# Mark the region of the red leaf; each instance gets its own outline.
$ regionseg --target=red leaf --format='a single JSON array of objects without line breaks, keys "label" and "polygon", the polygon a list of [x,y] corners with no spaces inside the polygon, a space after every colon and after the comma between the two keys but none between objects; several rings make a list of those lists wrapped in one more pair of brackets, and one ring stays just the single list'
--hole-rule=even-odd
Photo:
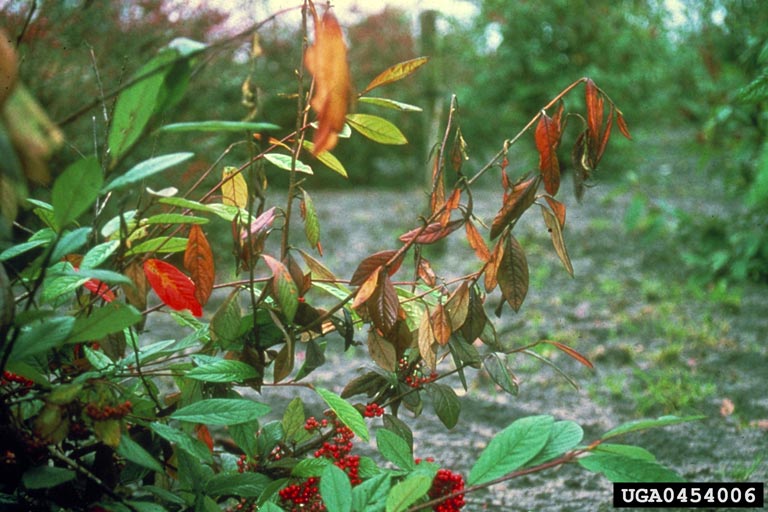
[{"label": "red leaf", "polygon": [[[355,271],[350,281],[350,286],[360,286],[374,271],[378,271],[378,267],[386,264],[390,259],[396,255],[397,251],[393,250],[384,250],[371,255],[362,260]],[[392,263],[389,268],[389,275],[394,275],[399,268],[402,262],[402,255],[398,260]]]},{"label": "red leaf", "polygon": [[190,273],[192,279],[196,286],[195,297],[201,305],[205,305],[212,291],[215,278],[214,258],[208,240],[199,225],[193,225],[190,229],[188,240],[184,255],[184,266]]},{"label": "red leaf", "polygon": [[540,179],[540,175],[525,181],[515,184],[514,188],[505,201],[504,204],[492,223],[490,236],[492,240],[499,236],[504,229],[510,224],[514,222],[533,204]]},{"label": "red leaf", "polygon": [[114,293],[110,289],[108,285],[104,283],[97,279],[91,279],[82,285],[87,289],[102,298],[106,302],[112,302],[116,298]]},{"label": "red leaf", "polygon": [[458,219],[448,223],[444,226],[439,222],[430,223],[426,228],[421,227],[415,228],[400,236],[399,240],[404,243],[410,243],[413,239],[414,243],[425,244],[432,244],[444,238],[463,225],[464,219]]},{"label": "red leaf", "polygon": [[600,131],[603,121],[604,103],[597,87],[591,79],[587,79],[586,84],[586,90],[585,97],[587,112],[587,119],[590,141],[591,148],[597,148],[599,144]]},{"label": "red leaf", "polygon": [[149,259],[144,262],[143,269],[149,283],[163,303],[175,310],[189,309],[195,317],[202,317],[202,307],[195,296],[196,286],[192,280],[171,264],[159,259]]},{"label": "red leaf", "polygon": [[601,159],[607,146],[611,131],[613,118],[614,109],[611,105],[608,118],[603,132],[601,138],[600,142],[595,159],[596,166]]},{"label": "red leaf", "polygon": [[202,441],[209,449],[212,454],[214,450],[213,439],[209,430],[206,425],[198,424],[195,428],[196,435],[198,440]]},{"label": "red leaf", "polygon": [[632,138],[628,129],[628,127],[624,118],[622,112],[617,110],[617,124],[622,135],[631,141]]},{"label": "red leaf", "polygon": [[315,79],[314,95],[310,102],[313,109],[317,112],[319,126],[313,139],[314,147],[312,152],[315,156],[324,151],[333,149],[337,142],[338,134],[344,126],[350,95],[350,75],[347,60],[347,49],[343,39],[342,31],[334,15],[327,11],[321,20],[315,19],[315,44],[307,50],[305,57],[305,65]]},{"label": "red leaf", "polygon": [[535,131],[535,138],[536,146],[540,156],[539,167],[542,174],[546,192],[552,195],[556,195],[560,184],[560,170],[556,152],[559,143],[560,135],[557,125],[551,118],[542,112],[539,122]]}]

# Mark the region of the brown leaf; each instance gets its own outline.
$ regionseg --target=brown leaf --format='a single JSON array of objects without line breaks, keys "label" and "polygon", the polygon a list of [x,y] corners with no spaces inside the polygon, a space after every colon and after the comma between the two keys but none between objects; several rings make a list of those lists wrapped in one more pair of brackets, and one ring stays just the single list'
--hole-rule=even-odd
[{"label": "brown leaf", "polygon": [[554,213],[542,204],[541,209],[544,220],[550,234],[556,252],[568,273],[573,277],[574,273],[572,264],[566,248],[561,226]]},{"label": "brown leaf", "polygon": [[[386,250],[372,254],[361,261],[354,273],[350,281],[350,286],[360,286],[374,271],[378,271],[378,268],[386,264],[397,254],[397,250]],[[399,268],[402,262],[402,254],[398,259],[391,264],[389,268],[389,276],[394,275]]]},{"label": "brown leaf", "polygon": [[459,329],[464,323],[467,317],[469,302],[469,285],[467,281],[463,281],[451,294],[445,304],[445,309],[453,330]]},{"label": "brown leaf", "polygon": [[277,383],[283,380],[289,376],[293,369],[295,360],[293,343],[288,341],[278,353],[274,361],[274,383]]},{"label": "brown leaf", "polygon": [[381,273],[379,277],[377,286],[367,302],[368,312],[374,325],[381,331],[384,336],[387,336],[398,320],[400,308],[400,303],[395,288],[388,275]]},{"label": "brown leaf", "polygon": [[439,211],[443,206],[445,202],[445,184],[443,176],[443,169],[439,152],[435,156],[433,161],[432,178],[432,190],[430,196],[430,210],[433,215]]},{"label": "brown leaf", "polygon": [[537,176],[515,184],[512,191],[499,212],[494,219],[492,224],[490,236],[492,240],[499,236],[506,227],[519,219],[522,214],[534,203],[536,193],[542,176],[538,175]]},{"label": "brown leaf", "polygon": [[313,139],[314,147],[312,152],[315,156],[324,151],[333,149],[337,142],[339,133],[343,128],[350,98],[350,74],[347,59],[347,50],[341,29],[336,18],[330,11],[326,11],[321,21],[315,18],[315,41],[312,47],[308,48],[305,57],[305,65],[315,78],[314,94],[310,102],[311,106],[317,113],[319,126]]},{"label": "brown leaf", "polygon": [[544,340],[545,343],[549,344],[554,346],[566,354],[590,369],[594,368],[593,364],[583,355],[574,349],[562,343],[555,341],[548,340]]},{"label": "brown leaf", "polygon": [[603,132],[601,138],[600,142],[595,159],[595,165],[597,165],[601,159],[607,146],[611,131],[613,118],[614,108],[612,105],[609,110],[609,115]]},{"label": "brown leaf", "polygon": [[504,249],[504,242],[503,237],[496,244],[492,255],[486,266],[484,280],[484,284],[486,292],[489,293],[495,289],[498,283],[497,275],[499,266],[503,257]]},{"label": "brown leaf", "polygon": [[432,328],[436,342],[442,346],[447,344],[451,336],[452,330],[450,319],[445,308],[442,304],[437,304],[431,316]]},{"label": "brown leaf", "polygon": [[467,144],[462,134],[460,129],[457,129],[453,144],[451,150],[451,160],[452,166],[455,172],[460,173],[464,161],[469,159],[467,152]]},{"label": "brown leaf", "polygon": [[424,361],[431,370],[434,370],[436,366],[436,357],[435,336],[432,325],[431,316],[428,311],[425,311],[420,322],[418,338],[418,343],[419,353]]},{"label": "brown leaf", "polygon": [[626,138],[630,140],[632,139],[627,125],[624,117],[621,111],[617,110],[617,124],[622,135]]},{"label": "brown leaf", "polygon": [[374,292],[377,286],[380,274],[380,267],[378,267],[376,271],[371,273],[367,279],[363,283],[358,290],[355,296],[352,306],[353,309],[357,309],[369,299]]},{"label": "brown leaf", "polygon": [[431,287],[434,287],[436,283],[436,275],[431,266],[430,262],[425,258],[421,257],[418,264],[417,271],[418,275],[424,282],[426,284]]},{"label": "brown leaf", "polygon": [[370,357],[378,366],[387,371],[391,372],[395,372],[397,357],[395,347],[386,339],[379,334],[375,328],[369,330],[367,343]]},{"label": "brown leaf", "polygon": [[483,302],[483,298],[477,291],[475,286],[471,286],[469,292],[467,314],[465,321],[461,327],[461,332],[464,338],[467,342],[472,343],[481,335],[485,326],[487,319]]},{"label": "brown leaf", "polygon": [[580,201],[583,197],[586,181],[589,179],[594,166],[591,160],[590,152],[588,146],[589,137],[588,136],[588,131],[584,130],[577,138],[572,151],[572,161],[574,168],[573,176],[574,188],[574,192],[577,200]]},{"label": "brown leaf", "polygon": [[477,257],[484,263],[490,259],[491,255],[489,250],[484,240],[474,225],[471,221],[466,221],[465,226],[467,240],[470,246],[474,250]]},{"label": "brown leaf", "polygon": [[414,243],[423,244],[432,244],[444,238],[457,229],[460,228],[464,221],[463,219],[458,219],[448,223],[444,226],[439,222],[435,222],[430,224],[424,228],[423,227],[415,228],[400,236],[399,240],[404,243],[410,243],[413,239]]},{"label": "brown leaf", "polygon": [[124,273],[133,282],[134,286],[127,285],[123,285],[122,288],[128,303],[132,305],[142,312],[147,307],[147,297],[149,289],[149,285],[141,263],[135,261],[125,268]]},{"label": "brown leaf", "polygon": [[291,254],[289,252],[283,260],[283,263],[286,267],[293,281],[296,285],[298,289],[299,297],[303,297],[311,287],[311,274],[304,274],[301,268]]},{"label": "brown leaf", "polygon": [[566,208],[564,204],[558,201],[551,197],[547,196],[546,200],[559,222],[562,228],[565,224],[566,216]]},{"label": "brown leaf", "polygon": [[523,303],[527,293],[529,284],[529,273],[527,261],[522,246],[511,234],[506,240],[503,256],[498,269],[498,283],[503,297],[516,313],[519,310]]},{"label": "brown leaf", "polygon": [[536,146],[540,156],[539,164],[539,168],[543,177],[545,189],[548,193],[554,196],[559,189],[560,181],[560,171],[559,162],[556,154],[556,150],[559,144],[560,134],[556,123],[548,116],[543,111],[540,118],[535,131],[535,138]]},{"label": "brown leaf", "polygon": [[190,229],[189,235],[184,255],[184,266],[189,272],[192,279],[196,286],[195,295],[199,303],[203,306],[207,303],[212,291],[215,279],[214,257],[208,241],[201,227],[195,224]]},{"label": "brown leaf", "polygon": [[451,195],[445,203],[445,208],[439,219],[439,223],[443,226],[449,225],[450,218],[453,211],[454,210],[459,207],[460,203],[461,195],[461,188],[457,188],[453,190]]}]

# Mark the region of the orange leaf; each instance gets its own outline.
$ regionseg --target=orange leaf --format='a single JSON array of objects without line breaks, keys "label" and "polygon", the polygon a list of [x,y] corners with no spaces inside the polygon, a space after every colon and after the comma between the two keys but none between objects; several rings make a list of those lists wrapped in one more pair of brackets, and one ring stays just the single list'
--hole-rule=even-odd
[{"label": "orange leaf", "polygon": [[542,174],[546,192],[552,195],[556,195],[560,184],[560,171],[559,162],[557,158],[556,151],[559,143],[560,135],[557,123],[544,113],[543,111],[535,131],[535,138],[536,146],[540,156],[539,167]]},{"label": "orange leaf", "polygon": [[307,50],[305,57],[305,65],[315,78],[315,91],[310,103],[317,113],[319,126],[313,139],[314,147],[312,152],[315,156],[324,151],[333,149],[337,142],[338,134],[344,126],[350,95],[350,75],[347,60],[347,49],[343,39],[342,31],[335,16],[327,11],[321,20],[315,19],[315,44]]},{"label": "orange leaf", "polygon": [[622,112],[617,110],[617,124],[621,133],[625,137],[630,140],[632,139]]},{"label": "orange leaf", "polygon": [[418,275],[424,282],[428,286],[432,287],[435,286],[437,277],[431,266],[430,262],[426,259],[422,257],[419,260],[417,271]]},{"label": "orange leaf", "polygon": [[189,309],[195,317],[202,317],[202,307],[195,296],[196,286],[192,280],[171,264],[159,259],[147,259],[143,266],[145,275],[151,286],[163,303],[175,310]]},{"label": "orange leaf", "polygon": [[594,368],[593,364],[584,356],[580,353],[574,349],[562,343],[555,341],[547,340],[543,341],[554,346],[569,356],[591,369]]},{"label": "orange leaf", "polygon": [[449,317],[446,312],[445,307],[441,304],[437,304],[431,318],[433,333],[438,344],[442,346],[446,345],[450,339],[452,331]]},{"label": "orange leaf", "polygon": [[564,204],[558,201],[553,198],[546,196],[545,198],[560,224],[561,228],[564,226],[566,218],[566,208]]},{"label": "orange leaf", "polygon": [[199,225],[193,225],[190,229],[188,240],[184,256],[184,266],[190,273],[192,279],[196,286],[195,297],[201,305],[205,305],[212,291],[215,278],[214,260],[211,248],[204,233]]},{"label": "orange leaf", "polygon": [[613,118],[614,109],[611,105],[608,118],[603,132],[601,138],[600,142],[595,159],[596,165],[601,159],[607,146],[611,131]]},{"label": "orange leaf", "polygon": [[385,70],[372,80],[360,94],[364,94],[377,87],[398,81],[410,75],[430,59],[427,57],[420,57],[406,61],[401,62],[390,67]]},{"label": "orange leaf", "polygon": [[466,233],[468,242],[475,252],[475,253],[480,260],[485,263],[491,258],[490,252],[484,240],[472,222],[468,221],[465,225]]},{"label": "orange leaf", "polygon": [[485,291],[489,293],[495,289],[498,283],[497,277],[499,266],[503,257],[504,251],[504,236],[497,243],[491,257],[486,265],[484,280]]},{"label": "orange leaf", "polygon": [[362,284],[358,290],[352,305],[352,309],[356,309],[366,302],[371,296],[375,290],[378,283],[380,271],[380,267],[378,267],[376,271],[371,273],[368,277]]}]

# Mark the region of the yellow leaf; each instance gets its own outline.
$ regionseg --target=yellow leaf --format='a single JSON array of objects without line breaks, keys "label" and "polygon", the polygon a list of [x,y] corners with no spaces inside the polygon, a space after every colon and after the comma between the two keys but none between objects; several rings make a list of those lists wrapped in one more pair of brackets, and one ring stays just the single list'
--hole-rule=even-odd
[{"label": "yellow leaf", "polygon": [[223,204],[231,206],[236,206],[240,208],[247,208],[248,196],[248,190],[246,181],[236,167],[228,166],[223,169],[221,190],[222,194],[222,200]]}]

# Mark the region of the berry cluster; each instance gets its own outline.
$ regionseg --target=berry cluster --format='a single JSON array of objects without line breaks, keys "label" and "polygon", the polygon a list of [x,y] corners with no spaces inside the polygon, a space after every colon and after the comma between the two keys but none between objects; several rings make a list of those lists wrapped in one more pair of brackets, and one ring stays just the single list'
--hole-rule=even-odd
[{"label": "berry cluster", "polygon": [[34,385],[33,381],[25,377],[9,371],[4,371],[1,379],[0,377],[0,386],[10,386],[15,383],[19,386],[15,389],[20,395],[24,395],[29,392],[30,388]]},{"label": "berry cluster", "polygon": [[406,384],[413,388],[417,388],[421,387],[425,384],[433,381],[437,379],[438,375],[436,372],[426,373],[426,364],[421,360],[413,366],[406,358],[401,358],[398,363],[398,369]]},{"label": "berry cluster", "polygon": [[282,505],[286,507],[291,512],[302,512],[306,511],[313,512],[325,512],[326,508],[319,494],[319,478],[311,477],[304,481],[305,482],[290,485],[280,490],[279,495],[282,501]]},{"label": "berry cluster", "polygon": [[[446,469],[440,469],[434,479],[432,485],[428,494],[431,499],[435,499],[455,493],[464,489],[464,481],[462,475],[458,473],[454,473]],[[433,507],[434,512],[455,512],[460,510],[465,504],[464,495],[460,494],[449,498]]]},{"label": "berry cluster", "polygon": [[328,420],[324,418],[320,422],[313,416],[305,420],[304,428],[306,431],[311,432],[325,428],[328,426]]},{"label": "berry cluster", "polygon": [[246,498],[240,498],[239,502],[234,505],[229,507],[224,510],[227,512],[256,512],[258,509],[255,503],[252,502],[252,499]]},{"label": "berry cluster", "polygon": [[380,406],[376,403],[373,403],[366,405],[363,415],[368,418],[378,417],[382,416],[385,412],[384,408]]},{"label": "berry cluster", "polygon": [[101,421],[116,419],[121,419],[127,415],[132,411],[132,403],[127,400],[126,401],[115,406],[111,406],[107,405],[102,407],[96,404],[92,403],[87,404],[85,411],[86,415],[87,415],[94,420]]},{"label": "berry cluster", "polygon": [[331,417],[333,431],[333,435],[326,441],[322,445],[313,455],[317,458],[327,458],[333,460],[335,465],[344,471],[349,476],[352,486],[357,485],[362,482],[359,476],[359,456],[350,454],[353,448],[352,440],[355,435],[351,430],[334,416]]},{"label": "berry cluster", "polygon": [[237,465],[239,473],[243,473],[253,471],[257,471],[259,465],[250,461],[249,462],[247,455],[243,454],[238,458]]}]

